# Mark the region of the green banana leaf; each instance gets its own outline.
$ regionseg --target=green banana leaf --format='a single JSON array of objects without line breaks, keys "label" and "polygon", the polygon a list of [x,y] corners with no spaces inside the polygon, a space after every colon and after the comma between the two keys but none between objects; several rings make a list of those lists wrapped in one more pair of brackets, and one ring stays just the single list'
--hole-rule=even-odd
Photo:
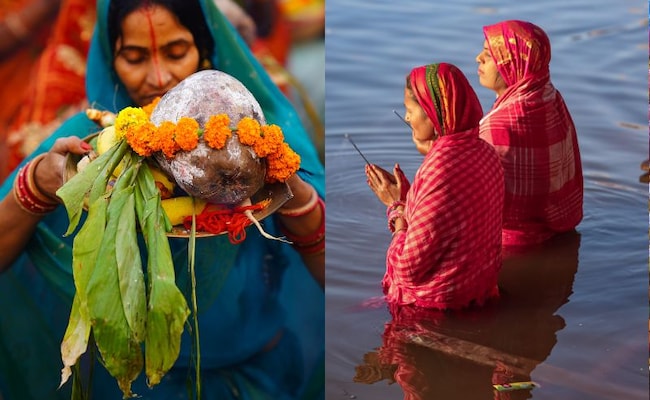
[{"label": "green banana leaf", "polygon": [[138,174],[136,195],[141,196],[139,201],[144,207],[135,207],[139,212],[138,217],[147,244],[148,258],[147,271],[149,288],[148,295],[147,327],[145,343],[145,371],[150,387],[158,384],[167,371],[172,367],[180,352],[180,338],[187,318],[190,312],[184,296],[175,284],[175,273],[169,243],[164,231],[167,221],[160,205],[160,197],[149,168],[142,168]]}]

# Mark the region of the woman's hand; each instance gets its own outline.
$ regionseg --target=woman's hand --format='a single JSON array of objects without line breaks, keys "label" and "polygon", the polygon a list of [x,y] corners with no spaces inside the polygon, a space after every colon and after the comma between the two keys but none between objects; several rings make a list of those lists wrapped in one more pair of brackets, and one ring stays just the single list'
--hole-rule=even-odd
[{"label": "woman's hand", "polygon": [[313,187],[309,184],[301,179],[298,174],[294,174],[286,181],[293,195],[293,197],[284,204],[283,208],[293,209],[291,208],[298,208],[303,205],[309,201],[312,193]]},{"label": "woman's hand", "polygon": [[73,137],[58,138],[51,149],[43,159],[36,167],[34,174],[34,181],[38,190],[43,194],[53,199],[57,199],[56,192],[63,184],[63,173],[65,169],[66,156],[68,153],[81,154],[85,154],[92,150],[91,146],[80,138],[72,136]]},{"label": "woman's hand", "polygon": [[371,165],[366,165],[365,171],[368,185],[378,198],[384,205],[389,206],[396,201],[404,201],[407,193],[410,187],[408,180],[397,163],[392,174],[376,165]]},{"label": "woman's hand", "polygon": [[[6,195],[0,202],[0,249],[4,249],[0,254],[0,272],[9,267],[23,250],[30,239],[36,226],[46,213],[36,213],[28,211],[20,201],[20,195],[16,194],[16,187],[13,192]],[[40,161],[36,160],[36,164],[28,164],[34,166],[32,171],[27,165],[20,173],[34,174],[27,178],[32,179],[40,195],[50,197],[53,201],[60,201],[56,195],[56,191],[63,183],[63,172],[65,165],[65,157],[68,153],[83,154],[91,150],[91,146],[77,137],[59,138],[52,148]]]}]

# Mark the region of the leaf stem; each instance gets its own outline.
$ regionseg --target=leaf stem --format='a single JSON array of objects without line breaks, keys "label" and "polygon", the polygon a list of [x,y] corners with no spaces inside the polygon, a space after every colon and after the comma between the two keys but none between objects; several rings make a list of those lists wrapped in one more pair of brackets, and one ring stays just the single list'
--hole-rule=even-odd
[{"label": "leaf stem", "polygon": [[201,399],[200,362],[200,343],[198,321],[198,307],[196,291],[195,257],[196,221],[196,211],[193,203],[192,223],[189,240],[188,251],[188,264],[191,282],[191,296],[193,320],[194,336],[193,344],[195,348],[195,382],[197,399]]}]

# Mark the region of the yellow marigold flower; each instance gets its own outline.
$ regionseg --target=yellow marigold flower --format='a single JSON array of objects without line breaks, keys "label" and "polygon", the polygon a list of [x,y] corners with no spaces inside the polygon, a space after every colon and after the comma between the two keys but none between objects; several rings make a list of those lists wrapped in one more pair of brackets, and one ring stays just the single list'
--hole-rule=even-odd
[{"label": "yellow marigold flower", "polygon": [[156,127],[151,122],[147,121],[140,124],[133,124],[129,126],[125,134],[127,142],[132,149],[140,155],[145,157],[150,156],[153,152],[150,143],[156,132]]},{"label": "yellow marigold flower", "polygon": [[181,117],[178,121],[176,126],[176,130],[174,138],[175,141],[182,150],[189,151],[193,149],[197,146],[198,142],[198,136],[199,126],[197,121],[191,118],[187,117]]},{"label": "yellow marigold flower", "polygon": [[226,114],[218,114],[210,117],[206,123],[203,135],[203,138],[210,147],[218,150],[224,147],[227,140],[232,136],[232,132],[229,126],[230,122],[230,117]]},{"label": "yellow marigold flower", "polygon": [[238,122],[237,127],[237,133],[240,143],[250,146],[254,146],[257,141],[261,139],[261,130],[260,125],[258,121],[250,117],[244,117]]},{"label": "yellow marigold flower", "polygon": [[149,120],[148,116],[141,108],[137,107],[126,107],[119,112],[116,117],[115,122],[115,127],[116,137],[118,140],[125,136],[129,128],[135,125],[140,125],[148,122]]},{"label": "yellow marigold flower", "polygon": [[284,182],[298,170],[301,162],[300,156],[291,149],[287,143],[282,143],[276,152],[270,154],[266,157],[267,165],[267,175],[266,179],[269,183],[278,182]]},{"label": "yellow marigold flower", "polygon": [[160,97],[156,97],[151,103],[142,107],[147,116],[150,117],[154,109],[157,105],[159,102],[161,98]]},{"label": "yellow marigold flower", "polygon": [[254,143],[252,147],[256,154],[261,158],[265,157],[270,154],[276,152],[283,142],[284,138],[281,128],[276,125],[265,125],[261,127],[261,138]]},{"label": "yellow marigold flower", "polygon": [[176,130],[176,126],[173,122],[169,121],[163,121],[159,127],[157,128],[157,132],[154,136],[155,146],[153,143],[151,148],[154,148],[154,151],[162,151],[167,158],[173,158],[176,152],[180,150],[180,148],[174,139]]}]

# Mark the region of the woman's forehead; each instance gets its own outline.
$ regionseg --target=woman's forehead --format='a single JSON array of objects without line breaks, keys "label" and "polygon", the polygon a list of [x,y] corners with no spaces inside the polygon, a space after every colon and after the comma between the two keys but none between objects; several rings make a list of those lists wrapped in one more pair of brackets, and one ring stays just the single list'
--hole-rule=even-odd
[{"label": "woman's forehead", "polygon": [[146,7],[140,8],[127,15],[122,22],[122,41],[134,42],[134,44],[140,42],[144,43],[153,42],[161,43],[167,40],[174,40],[181,36],[191,35],[188,29],[179,23],[178,19],[167,9],[163,7],[154,5]]}]

